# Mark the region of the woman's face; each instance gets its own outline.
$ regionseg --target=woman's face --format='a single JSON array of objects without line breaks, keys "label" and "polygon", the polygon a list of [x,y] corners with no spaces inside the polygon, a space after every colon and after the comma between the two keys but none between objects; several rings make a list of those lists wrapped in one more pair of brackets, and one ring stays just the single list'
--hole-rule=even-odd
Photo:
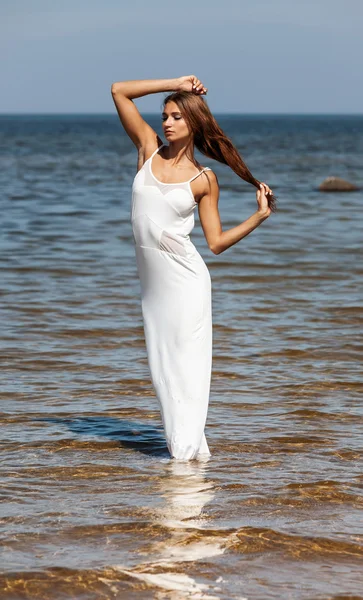
[{"label": "woman's face", "polygon": [[177,104],[173,101],[169,101],[164,107],[162,115],[162,124],[164,132],[165,137],[169,142],[174,141],[178,141],[190,138],[190,133],[186,122],[183,117]]}]

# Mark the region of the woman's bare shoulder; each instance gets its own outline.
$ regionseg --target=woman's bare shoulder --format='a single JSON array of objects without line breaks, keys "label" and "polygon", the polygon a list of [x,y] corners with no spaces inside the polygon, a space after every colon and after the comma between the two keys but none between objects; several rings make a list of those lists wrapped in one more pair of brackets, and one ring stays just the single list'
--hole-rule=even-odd
[{"label": "woman's bare shoulder", "polygon": [[219,186],[217,177],[213,170],[205,167],[201,167],[201,169],[205,169],[201,175],[195,179],[192,183],[192,188],[197,204],[204,197],[212,195],[214,196],[218,196]]},{"label": "woman's bare shoulder", "polygon": [[215,186],[219,187],[219,184],[217,176],[214,171],[210,168],[208,167],[204,167],[204,172],[202,173],[200,178],[203,183],[205,188],[210,188],[211,186],[215,187]]}]

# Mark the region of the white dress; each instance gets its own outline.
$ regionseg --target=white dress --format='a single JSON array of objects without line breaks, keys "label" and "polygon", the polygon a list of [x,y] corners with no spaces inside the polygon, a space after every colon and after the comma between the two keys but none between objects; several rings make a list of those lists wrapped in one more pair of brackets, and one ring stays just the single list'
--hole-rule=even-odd
[{"label": "white dress", "polygon": [[132,189],[131,218],[137,266],[141,287],[141,304],[148,361],[152,384],[159,403],[168,450],[173,458],[187,460],[210,454],[204,431],[207,415],[210,389],[212,358],[212,321],[211,278],[206,264],[188,236],[194,226],[194,211],[197,206],[189,183],[201,174],[205,169],[188,181],[180,183],[163,183],[156,179],[152,170],[152,159],[162,146],[160,146],[144,164],[135,176]]}]

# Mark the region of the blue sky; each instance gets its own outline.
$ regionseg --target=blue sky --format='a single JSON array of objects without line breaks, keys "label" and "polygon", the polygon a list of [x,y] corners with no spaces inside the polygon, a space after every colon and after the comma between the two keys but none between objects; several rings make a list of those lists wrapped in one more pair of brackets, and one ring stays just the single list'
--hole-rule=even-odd
[{"label": "blue sky", "polygon": [[[209,89],[207,100],[213,112],[261,113],[363,113],[363,86],[361,61],[363,54],[363,0],[221,0],[212,4],[209,0],[181,0],[177,2],[162,0],[63,0],[59,2],[48,0],[0,0],[0,48],[2,59],[0,67],[1,86],[0,113],[106,113],[115,111],[110,91],[112,82],[128,79],[167,78],[196,74]],[[162,95],[152,95],[135,101],[142,112],[159,112]]]}]

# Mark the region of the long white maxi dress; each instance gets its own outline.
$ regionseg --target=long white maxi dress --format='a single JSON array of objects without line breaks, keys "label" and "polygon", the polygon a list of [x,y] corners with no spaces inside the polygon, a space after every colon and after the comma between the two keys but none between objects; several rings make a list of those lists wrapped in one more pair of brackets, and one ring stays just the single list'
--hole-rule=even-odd
[{"label": "long white maxi dress", "polygon": [[197,206],[189,183],[201,174],[205,169],[188,181],[180,183],[164,183],[157,180],[152,171],[152,158],[164,144],[157,149],[136,174],[132,187],[131,220],[134,240],[137,266],[141,287],[141,304],[148,361],[152,384],[159,404],[168,449],[172,458],[187,460],[210,454],[204,431],[208,409],[211,377],[212,355],[212,320],[211,279],[207,266],[189,237],[194,225],[194,211]]}]

